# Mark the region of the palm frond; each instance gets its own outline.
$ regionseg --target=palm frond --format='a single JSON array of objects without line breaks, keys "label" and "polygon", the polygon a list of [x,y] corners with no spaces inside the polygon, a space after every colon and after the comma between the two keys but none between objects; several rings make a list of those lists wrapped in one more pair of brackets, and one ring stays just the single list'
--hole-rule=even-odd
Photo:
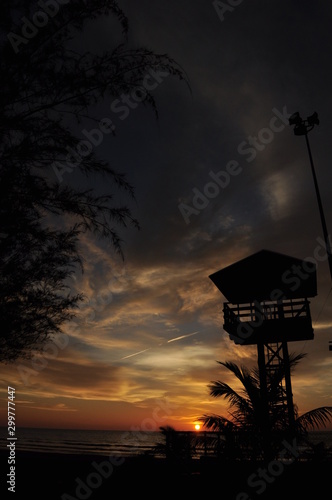
[{"label": "palm frond", "polygon": [[212,414],[210,415],[203,415],[199,420],[202,424],[205,427],[214,431],[218,431],[233,430],[237,427],[235,423],[230,420],[224,417],[218,415]]},{"label": "palm frond", "polygon": [[227,361],[225,362],[217,361],[219,364],[225,367],[235,375],[240,381],[244,386],[244,381],[251,380],[252,378],[251,374],[248,368],[244,366],[239,366],[236,364],[232,362]]},{"label": "palm frond", "polygon": [[[259,376],[256,376],[253,370],[251,372],[246,366],[239,366],[232,362],[218,362],[218,363],[230,370],[242,384],[244,389],[245,398],[241,397],[238,393],[233,394],[229,393],[226,397],[230,401],[232,405],[236,405],[240,408],[243,408],[244,410],[248,410],[248,408],[254,409],[259,406],[260,394],[260,385]],[[219,387],[219,392],[221,389]]]},{"label": "palm frond", "polygon": [[227,384],[220,381],[214,381],[208,385],[210,392],[211,397],[223,397],[230,402],[230,407],[235,406],[239,408],[246,408],[250,405],[250,401],[246,398],[242,396],[233,389]]},{"label": "palm frond", "polygon": [[303,414],[296,419],[296,424],[297,428],[301,431],[305,431],[317,429],[324,427],[332,420],[332,407],[324,406],[326,407],[320,407],[309,411]]}]

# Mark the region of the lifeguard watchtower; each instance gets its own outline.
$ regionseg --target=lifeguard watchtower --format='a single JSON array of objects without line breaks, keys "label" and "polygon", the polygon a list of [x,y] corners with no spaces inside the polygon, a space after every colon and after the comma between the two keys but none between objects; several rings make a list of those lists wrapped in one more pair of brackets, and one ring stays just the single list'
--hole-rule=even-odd
[{"label": "lifeguard watchtower", "polygon": [[[316,267],[314,263],[267,250],[262,250],[208,276],[229,302],[224,302],[224,329],[236,344],[249,345],[257,345],[258,363],[262,401],[266,408],[267,415],[278,406],[279,414],[283,415],[285,428],[292,429],[294,424],[294,412],[288,348],[288,342],[310,340],[314,338],[308,297],[317,296],[317,282]],[[283,369],[284,377],[280,382],[279,400],[271,402],[268,397],[274,371]]]}]

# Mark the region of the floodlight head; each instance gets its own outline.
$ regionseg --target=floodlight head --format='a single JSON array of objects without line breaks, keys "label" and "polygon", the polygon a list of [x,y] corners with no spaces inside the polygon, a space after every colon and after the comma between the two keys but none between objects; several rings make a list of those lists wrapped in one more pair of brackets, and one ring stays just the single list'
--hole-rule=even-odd
[{"label": "floodlight head", "polygon": [[299,135],[303,135],[307,134],[308,131],[306,125],[302,122],[296,125],[295,124],[294,131],[294,135],[299,136]]},{"label": "floodlight head", "polygon": [[289,125],[300,125],[302,122],[302,120],[299,114],[299,112],[296,112],[292,114],[289,119]]},{"label": "floodlight head", "polygon": [[319,125],[319,121],[317,112],[314,112],[312,115],[307,118],[307,121],[310,126]]}]

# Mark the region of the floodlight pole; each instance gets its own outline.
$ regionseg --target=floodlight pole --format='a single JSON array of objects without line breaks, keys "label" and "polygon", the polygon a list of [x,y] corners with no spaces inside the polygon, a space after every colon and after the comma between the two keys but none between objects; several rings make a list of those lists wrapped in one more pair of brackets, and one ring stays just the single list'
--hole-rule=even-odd
[{"label": "floodlight pole", "polygon": [[318,205],[321,221],[325,243],[331,280],[332,282],[332,254],[330,241],[325,217],[322,203],[317,179],[315,170],[310,146],[308,136],[308,132],[313,129],[315,124],[319,124],[317,113],[313,115],[306,120],[301,119],[298,113],[294,113],[289,120],[290,125],[295,125],[294,132],[295,135],[303,135],[305,136],[308,153],[313,177],[316,194]]},{"label": "floodlight pole", "polygon": [[314,182],[316,194],[320,215],[323,232],[328,258],[328,262],[329,266],[331,280],[332,282],[332,255],[331,248],[328,231],[322,203],[319,189],[316,175],[313,160],[310,146],[308,137],[308,133],[306,133],[305,136],[309,157]]}]

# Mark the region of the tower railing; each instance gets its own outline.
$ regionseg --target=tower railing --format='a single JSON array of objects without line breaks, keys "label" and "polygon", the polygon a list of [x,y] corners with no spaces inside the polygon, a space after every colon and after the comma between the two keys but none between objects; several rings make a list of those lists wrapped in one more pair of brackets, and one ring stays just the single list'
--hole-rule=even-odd
[{"label": "tower railing", "polygon": [[240,304],[224,303],[224,322],[230,324],[242,322],[258,322],[273,320],[280,320],[289,318],[310,317],[309,301],[306,299],[291,299],[278,302],[267,301],[261,302],[256,301],[246,304]]},{"label": "tower railing", "polygon": [[296,340],[313,338],[313,334],[310,310],[310,304],[307,298],[302,299],[287,299],[280,301],[256,301],[244,304],[233,304],[228,302],[224,303],[224,329],[231,335],[231,339],[236,341],[237,336],[241,338],[241,333],[251,331],[252,335],[248,334],[244,343],[256,343],[258,334],[267,335],[269,341],[277,342],[282,340],[286,340],[285,335],[289,335],[287,340]]}]

